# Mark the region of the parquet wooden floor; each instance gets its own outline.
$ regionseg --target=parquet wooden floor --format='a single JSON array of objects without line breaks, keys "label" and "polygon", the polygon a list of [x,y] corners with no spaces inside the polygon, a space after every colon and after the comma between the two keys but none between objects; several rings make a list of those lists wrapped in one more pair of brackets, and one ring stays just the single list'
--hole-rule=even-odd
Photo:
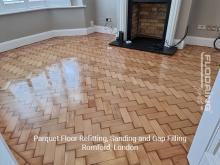
[{"label": "parquet wooden floor", "polygon": [[[95,33],[87,36],[55,38],[6,52],[0,54],[0,131],[16,158],[19,164],[39,164],[72,165],[96,164],[103,165],[132,164],[151,165],[188,165],[186,156],[202,114],[201,107],[198,97],[200,93],[200,52],[206,52],[212,55],[212,81],[214,81],[220,62],[220,54],[208,48],[189,46],[179,51],[176,55],[171,57],[150,53],[113,47],[108,47],[108,43],[112,40],[112,36],[108,35]],[[117,136],[154,136],[163,137],[169,135],[176,135],[187,138],[186,143],[166,141],[164,143],[140,141],[132,144],[140,148],[136,151],[117,151],[113,150],[107,151],[84,151],[81,146],[82,142],[37,142],[32,138],[36,135],[41,136],[57,136],[61,135],[78,136],[82,135]],[[103,145],[103,142],[83,142],[87,145]],[[117,144],[130,144],[130,142],[113,142]],[[110,146],[114,144],[109,141]]]}]

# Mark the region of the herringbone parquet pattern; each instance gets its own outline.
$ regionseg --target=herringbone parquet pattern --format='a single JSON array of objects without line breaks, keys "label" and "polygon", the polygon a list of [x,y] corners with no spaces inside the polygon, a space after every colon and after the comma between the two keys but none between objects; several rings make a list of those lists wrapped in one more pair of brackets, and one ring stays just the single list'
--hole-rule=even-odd
[{"label": "herringbone parquet pattern", "polygon": [[[125,164],[158,165],[188,165],[186,156],[202,114],[198,97],[200,90],[200,55],[203,50],[212,54],[212,77],[214,82],[220,60],[219,55],[211,49],[198,47],[189,47],[180,51],[175,56],[170,57],[144,52],[112,47],[108,47],[108,43],[112,40],[112,36],[97,33],[88,36],[78,37],[65,37],[52,39],[0,54],[0,130],[10,148],[14,154],[19,164],[52,164],[61,165],[65,164],[78,165],[90,164],[109,165]],[[139,151],[116,151],[90,152],[81,150],[82,142],[53,142],[49,143],[32,141],[34,135],[44,136],[69,135],[93,135],[108,136],[112,135],[119,136],[143,136],[152,135],[163,136],[170,135],[187,136],[187,143],[175,142],[141,142],[134,144],[139,146]],[[97,145],[97,142],[85,142],[89,145]],[[116,142],[119,144],[124,142]]]}]

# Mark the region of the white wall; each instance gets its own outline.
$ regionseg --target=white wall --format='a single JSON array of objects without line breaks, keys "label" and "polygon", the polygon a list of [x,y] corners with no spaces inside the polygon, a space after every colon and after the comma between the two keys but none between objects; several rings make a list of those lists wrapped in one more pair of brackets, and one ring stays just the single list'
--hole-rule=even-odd
[{"label": "white wall", "polygon": [[118,0],[95,0],[95,24],[97,25],[104,26],[105,24],[105,18],[109,18],[108,17],[112,18],[114,28],[115,27],[117,27],[117,20],[119,15],[117,15],[117,5],[119,4]]},{"label": "white wall", "polygon": [[208,38],[215,38],[220,35],[220,32],[215,31],[197,30],[197,25],[203,25],[220,26],[220,0],[194,0],[190,16],[190,27],[189,31],[191,36],[205,37]]},{"label": "white wall", "polygon": [[84,28],[90,26],[88,22],[91,20],[94,20],[94,14],[91,14],[92,8],[91,10],[92,5],[85,8],[72,8],[58,9],[54,9],[34,11],[25,12],[21,13],[5,15],[0,15],[0,43],[3,42],[28,36],[56,29],[71,29]]}]

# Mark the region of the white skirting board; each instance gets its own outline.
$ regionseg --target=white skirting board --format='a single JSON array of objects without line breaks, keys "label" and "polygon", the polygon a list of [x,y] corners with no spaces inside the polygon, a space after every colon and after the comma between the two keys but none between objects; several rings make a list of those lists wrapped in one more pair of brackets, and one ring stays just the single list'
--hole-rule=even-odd
[{"label": "white skirting board", "polygon": [[117,32],[117,28],[113,28],[102,26],[95,26],[95,32],[102,33],[111,34],[115,34],[115,36]]},{"label": "white skirting board", "polygon": [[48,39],[53,37],[53,31],[48,31],[50,32],[45,32],[33,35],[20,38],[4,42],[0,43],[0,52],[2,52],[17,48],[23,46],[37,42]]},{"label": "white skirting board", "polygon": [[28,36],[12,40],[0,43],[0,52],[2,52],[17,48],[23,46],[27,45],[41,41],[55,37],[62,36],[72,36],[83,35],[87,35],[88,33],[88,29],[86,28],[82,29],[73,29],[55,30],[49,31]]},{"label": "white skirting board", "polygon": [[[64,36],[72,36],[87,35],[96,32],[110,34],[116,34],[117,32],[117,28],[112,28],[101,26],[96,26],[92,27],[77,29],[69,29],[53,30],[37,34],[24,37],[8,41],[0,43],[0,52],[2,52],[6,51],[20,47],[34,43],[48,39],[55,37]],[[179,49],[183,49],[185,45],[196,45],[200,46],[213,47],[214,38],[205,38],[192,36],[188,36],[178,47]],[[175,43],[176,43],[180,40],[176,39],[175,38]]]},{"label": "white skirting board", "polygon": [[16,39],[0,43],[0,52],[2,52],[6,51],[20,47],[34,43],[48,39],[55,37],[66,36],[72,36],[87,35],[95,32],[111,34],[115,34],[117,31],[116,27],[112,29],[107,27],[99,26],[95,26],[93,27],[84,28],[76,29],[69,29],[53,30],[45,32],[32,35]]},{"label": "white skirting board", "polygon": [[[214,46],[214,42],[215,38],[207,38],[192,36],[187,36],[185,40],[182,42],[181,43],[178,47],[178,49],[182,49],[186,46],[184,45],[191,45],[202,46],[209,47],[213,48]],[[180,40],[179,39],[175,39],[175,43],[178,43]]]},{"label": "white skirting board", "polygon": [[210,47],[214,47],[214,42],[215,38],[206,38],[193,36],[189,36],[185,39],[187,40],[185,41],[187,45],[192,45],[203,46]]}]

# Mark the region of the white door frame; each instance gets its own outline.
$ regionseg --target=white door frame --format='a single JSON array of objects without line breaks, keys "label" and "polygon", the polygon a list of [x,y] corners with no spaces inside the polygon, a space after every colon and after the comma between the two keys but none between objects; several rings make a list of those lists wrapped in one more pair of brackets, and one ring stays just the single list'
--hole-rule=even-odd
[{"label": "white door frame", "polygon": [[188,156],[189,161],[191,165],[219,165],[220,163],[220,158],[217,158],[220,153],[220,110],[219,112],[220,104],[220,100],[219,102],[220,94],[220,70],[216,80],[209,98],[209,104],[207,104],[198,128],[191,147]]},{"label": "white door frame", "polygon": [[1,160],[0,164],[5,165],[18,165],[18,164],[14,156],[11,152],[5,141],[2,136],[0,132],[0,162]]}]

